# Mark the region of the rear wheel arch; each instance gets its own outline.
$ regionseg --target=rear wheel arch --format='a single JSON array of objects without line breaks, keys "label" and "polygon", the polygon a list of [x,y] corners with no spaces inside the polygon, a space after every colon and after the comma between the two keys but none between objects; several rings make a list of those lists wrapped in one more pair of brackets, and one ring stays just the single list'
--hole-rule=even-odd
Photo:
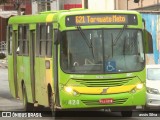
[{"label": "rear wheel arch", "polygon": [[32,103],[28,103],[27,92],[26,91],[26,87],[24,81],[21,82],[22,88],[22,92],[23,100],[23,104],[25,111],[33,111],[34,109],[34,104]]},{"label": "rear wheel arch", "polygon": [[21,87],[23,93],[23,90],[24,80],[21,80]]}]

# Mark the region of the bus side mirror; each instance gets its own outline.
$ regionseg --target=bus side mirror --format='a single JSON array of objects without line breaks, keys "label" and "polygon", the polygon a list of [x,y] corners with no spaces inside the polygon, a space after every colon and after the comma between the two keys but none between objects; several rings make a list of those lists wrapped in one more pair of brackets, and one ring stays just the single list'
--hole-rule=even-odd
[{"label": "bus side mirror", "polygon": [[153,44],[152,37],[151,33],[150,33],[146,30],[144,30],[144,34],[145,46],[145,52],[146,54],[150,54],[153,53]]},{"label": "bus side mirror", "polygon": [[61,32],[59,30],[55,29],[54,32],[54,44],[59,44],[59,43],[61,39]]}]

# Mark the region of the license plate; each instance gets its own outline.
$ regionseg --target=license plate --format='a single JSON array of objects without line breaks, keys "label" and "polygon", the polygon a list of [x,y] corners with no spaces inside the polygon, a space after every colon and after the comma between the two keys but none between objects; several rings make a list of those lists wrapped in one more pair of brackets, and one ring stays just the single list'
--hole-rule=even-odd
[{"label": "license plate", "polygon": [[113,99],[111,98],[107,98],[105,99],[101,99],[100,98],[99,103],[104,104],[112,104],[113,103]]}]

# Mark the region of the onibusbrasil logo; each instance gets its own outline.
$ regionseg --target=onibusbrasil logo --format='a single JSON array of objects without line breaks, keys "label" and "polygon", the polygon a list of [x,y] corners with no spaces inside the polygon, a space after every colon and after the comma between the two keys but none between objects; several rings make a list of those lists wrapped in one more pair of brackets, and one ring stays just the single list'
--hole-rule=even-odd
[{"label": "onibusbrasil logo", "polygon": [[27,112],[2,112],[1,117],[42,117],[42,114],[41,113]]}]

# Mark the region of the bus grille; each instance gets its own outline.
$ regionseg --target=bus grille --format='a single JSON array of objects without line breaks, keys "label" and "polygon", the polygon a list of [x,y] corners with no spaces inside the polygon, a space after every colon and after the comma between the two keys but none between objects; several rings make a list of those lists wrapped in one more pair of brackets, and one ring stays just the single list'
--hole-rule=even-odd
[{"label": "bus grille", "polygon": [[74,80],[82,85],[84,85],[88,87],[108,87],[121,86],[127,83],[134,78],[119,78],[117,79],[97,79],[99,80],[95,79],[96,80],[92,79],[94,80],[88,79],[90,80],[86,79],[85,80],[83,79],[84,80],[80,79],[74,79]]},{"label": "bus grille", "polygon": [[102,104],[98,102],[100,101],[96,100],[82,100],[82,102],[86,105],[100,105],[104,106],[109,105],[118,105],[122,104],[126,102],[128,98],[124,98],[122,99],[117,99],[113,100],[113,103],[111,104]]}]

